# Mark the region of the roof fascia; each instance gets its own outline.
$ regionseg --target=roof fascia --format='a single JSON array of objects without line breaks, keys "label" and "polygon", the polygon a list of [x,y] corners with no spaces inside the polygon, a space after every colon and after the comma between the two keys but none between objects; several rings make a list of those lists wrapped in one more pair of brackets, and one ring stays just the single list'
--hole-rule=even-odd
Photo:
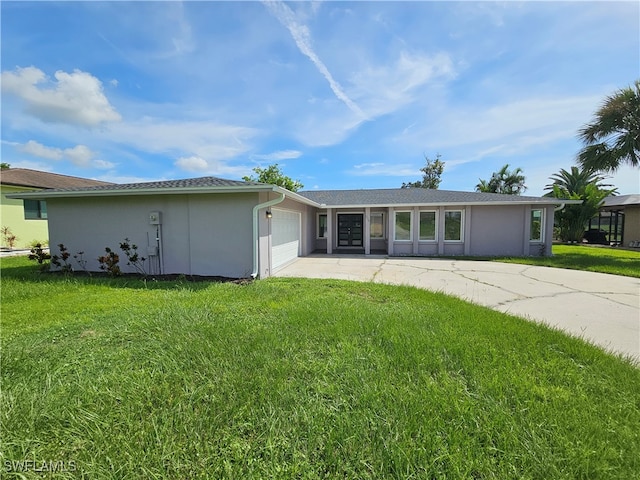
[{"label": "roof fascia", "polygon": [[320,204],[320,208],[325,209],[329,208],[333,209],[340,208],[363,208],[367,207],[374,208],[401,208],[454,206],[458,207],[471,206],[497,206],[520,205],[526,205],[553,206],[567,204],[581,204],[583,200],[562,200],[558,199],[555,201],[525,201],[493,202],[445,202],[389,204],[390,203],[374,204],[331,204],[333,205]]},{"label": "roof fascia", "polygon": [[7,194],[7,198],[32,199],[65,198],[96,197],[125,196],[135,196],[175,194],[192,194],[225,193],[248,193],[270,191],[274,191],[274,187],[270,185],[258,186],[253,185],[249,186],[229,186],[207,187],[173,187],[157,188],[137,189],[101,190],[46,191],[46,190],[11,194]]}]

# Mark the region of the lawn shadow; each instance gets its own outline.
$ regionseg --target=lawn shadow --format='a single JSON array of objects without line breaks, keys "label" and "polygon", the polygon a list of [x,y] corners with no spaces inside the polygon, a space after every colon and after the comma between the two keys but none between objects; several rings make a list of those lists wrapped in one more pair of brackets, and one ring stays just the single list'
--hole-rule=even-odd
[{"label": "lawn shadow", "polygon": [[30,265],[9,266],[11,267],[2,266],[1,275],[3,280],[12,279],[32,283],[74,283],[88,285],[101,285],[116,288],[141,289],[158,289],[165,290],[186,289],[194,291],[206,289],[210,285],[214,283],[231,283],[239,285],[245,285],[253,282],[252,278],[232,278],[217,276],[206,276],[175,274],[142,276],[134,273],[125,273],[118,276],[111,276],[105,272],[91,272],[79,271],[71,272],[49,271],[41,271],[38,266]]}]

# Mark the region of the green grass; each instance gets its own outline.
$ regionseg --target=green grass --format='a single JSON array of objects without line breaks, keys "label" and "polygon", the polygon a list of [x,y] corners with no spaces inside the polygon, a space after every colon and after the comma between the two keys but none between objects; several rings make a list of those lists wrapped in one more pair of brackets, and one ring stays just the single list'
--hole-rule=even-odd
[{"label": "green grass", "polygon": [[6,465],[21,460],[74,462],[77,471],[56,474],[56,478],[310,478],[531,478],[638,478],[640,462],[640,370],[626,360],[542,326],[442,295],[411,288],[329,280],[271,279],[244,285],[60,277],[35,273],[24,259],[2,260],[2,334],[1,465],[5,478],[13,478]]},{"label": "green grass", "polygon": [[613,274],[640,278],[640,251],[634,251],[594,246],[578,245],[553,245],[552,249],[553,257],[547,257],[491,258],[495,261],[562,268]]}]

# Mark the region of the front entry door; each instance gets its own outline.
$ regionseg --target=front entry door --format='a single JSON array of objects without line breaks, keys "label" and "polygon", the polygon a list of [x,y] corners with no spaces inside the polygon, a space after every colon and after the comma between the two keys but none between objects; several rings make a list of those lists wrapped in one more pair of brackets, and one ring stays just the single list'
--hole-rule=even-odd
[{"label": "front entry door", "polygon": [[342,247],[346,246],[363,247],[363,214],[338,214],[338,245]]}]

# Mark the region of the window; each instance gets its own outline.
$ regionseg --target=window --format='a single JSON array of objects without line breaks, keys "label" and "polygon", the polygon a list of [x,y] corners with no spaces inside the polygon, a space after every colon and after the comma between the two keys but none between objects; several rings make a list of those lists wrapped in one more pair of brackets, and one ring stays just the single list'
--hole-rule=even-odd
[{"label": "window", "polygon": [[436,211],[420,211],[420,235],[419,239],[423,241],[435,241],[437,237],[436,236]]},{"label": "window", "polygon": [[530,226],[530,242],[543,242],[543,210],[539,209],[531,209]]},{"label": "window", "polygon": [[317,219],[317,238],[326,238],[327,232],[327,214],[318,214]]},{"label": "window", "polygon": [[384,238],[385,236],[384,224],[383,213],[379,212],[371,213],[370,218],[370,238]]},{"label": "window", "polygon": [[445,211],[444,226],[445,232],[444,241],[462,241],[462,211]]},{"label": "window", "polygon": [[408,212],[395,212],[394,231],[394,240],[399,241],[412,241],[412,223],[411,221],[412,213],[407,211]]},{"label": "window", "polygon": [[25,219],[47,219],[47,213],[46,202],[42,200],[24,200],[24,215]]}]

